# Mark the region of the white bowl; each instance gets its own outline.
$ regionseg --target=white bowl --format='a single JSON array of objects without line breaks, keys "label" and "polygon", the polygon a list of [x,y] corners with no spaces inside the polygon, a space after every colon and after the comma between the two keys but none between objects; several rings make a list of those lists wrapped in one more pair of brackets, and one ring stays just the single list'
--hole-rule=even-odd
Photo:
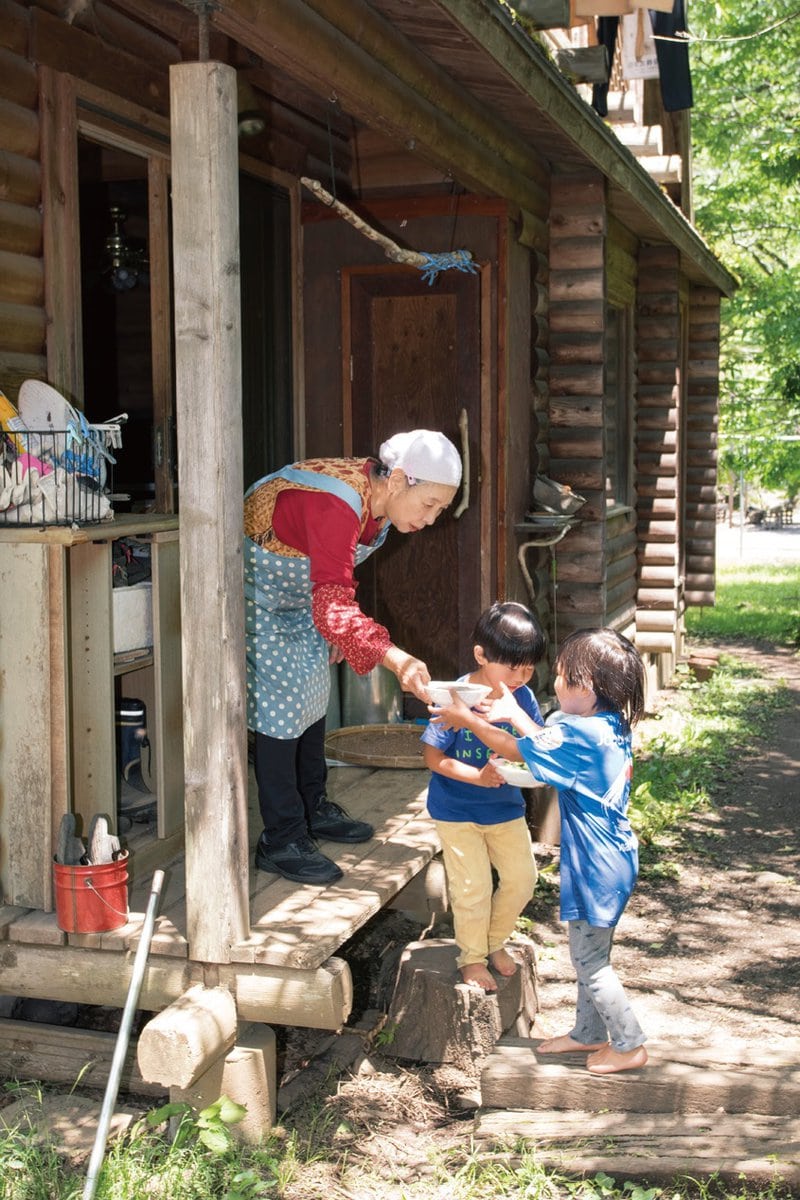
[{"label": "white bowl", "polygon": [[472,707],[477,704],[491,692],[491,686],[475,684],[463,681],[432,681],[427,688],[433,704],[443,706],[450,705],[453,701],[451,690],[455,692],[468,706]]},{"label": "white bowl", "polygon": [[492,761],[507,783],[520,787],[537,787],[539,783],[523,763],[513,762],[503,759],[496,758]]}]

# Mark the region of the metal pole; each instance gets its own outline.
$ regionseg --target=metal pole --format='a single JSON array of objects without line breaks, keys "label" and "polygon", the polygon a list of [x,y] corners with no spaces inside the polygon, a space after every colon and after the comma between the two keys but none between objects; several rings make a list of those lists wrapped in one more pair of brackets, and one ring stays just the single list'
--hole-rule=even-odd
[{"label": "metal pole", "polygon": [[153,877],[149,899],[141,934],[135,957],[125,1005],[118,1033],[96,1134],[88,1169],[88,1173],[82,1200],[93,1200],[105,1151],[109,1128],[117,1097],[121,1075],[127,1051],[133,1019],[142,986],[164,875],[163,870],[156,870]]}]

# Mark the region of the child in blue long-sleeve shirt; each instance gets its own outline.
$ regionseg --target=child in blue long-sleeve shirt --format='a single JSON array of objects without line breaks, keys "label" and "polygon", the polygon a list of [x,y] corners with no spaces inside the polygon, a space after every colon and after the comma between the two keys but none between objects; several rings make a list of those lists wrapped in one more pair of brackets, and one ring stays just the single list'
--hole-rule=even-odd
[{"label": "child in blue long-sleeve shirt", "polygon": [[[609,628],[574,632],[560,647],[556,663],[555,691],[561,710],[543,729],[530,719],[506,688],[484,717],[457,700],[452,705],[433,709],[433,722],[449,728],[469,729],[494,751],[512,761],[524,761],[535,778],[558,789],[561,818],[560,915],[568,923],[571,960],[577,976],[576,1022],[569,1033],[543,1041],[538,1048],[541,1053],[588,1051],[587,1066],[592,1074],[606,1074],[641,1067],[646,1063],[645,1036],[609,961],[614,931],[636,882],[638,869],[637,839],[626,816],[632,775],[631,728],[644,713],[644,667],[634,644]],[[511,722],[520,737],[495,727],[498,721]]]}]

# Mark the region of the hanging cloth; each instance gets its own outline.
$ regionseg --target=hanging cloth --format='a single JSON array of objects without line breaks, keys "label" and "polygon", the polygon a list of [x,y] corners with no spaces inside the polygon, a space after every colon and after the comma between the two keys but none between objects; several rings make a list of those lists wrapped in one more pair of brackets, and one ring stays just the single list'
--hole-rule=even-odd
[{"label": "hanging cloth", "polygon": [[[693,97],[689,65],[689,52],[688,41],[664,41],[659,38],[674,38],[676,34],[687,31],[684,0],[674,0],[670,14],[651,10],[651,16],[658,63],[662,101],[665,111],[670,112],[693,107]],[[598,43],[607,46],[609,62],[613,60],[620,18],[616,15],[598,18]],[[608,116],[608,83],[594,85],[591,104],[602,118]]]},{"label": "hanging cloth", "polygon": [[693,95],[689,62],[689,46],[686,40],[662,40],[687,31],[685,0],[674,0],[671,13],[653,12],[653,29],[660,74],[662,99],[666,112],[678,111],[693,107]]}]

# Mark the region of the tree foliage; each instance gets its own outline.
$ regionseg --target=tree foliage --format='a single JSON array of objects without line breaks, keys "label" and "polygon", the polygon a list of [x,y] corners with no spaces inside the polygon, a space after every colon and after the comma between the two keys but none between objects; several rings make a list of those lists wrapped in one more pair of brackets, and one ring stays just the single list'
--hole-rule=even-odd
[{"label": "tree foliage", "polygon": [[800,66],[800,2],[792,0],[693,0],[690,8],[691,58],[695,104],[692,115],[696,223],[701,233],[742,283],[734,298],[723,306],[720,445],[729,468],[747,474],[753,482],[795,496],[800,490],[800,443],[784,440],[800,433]]}]

